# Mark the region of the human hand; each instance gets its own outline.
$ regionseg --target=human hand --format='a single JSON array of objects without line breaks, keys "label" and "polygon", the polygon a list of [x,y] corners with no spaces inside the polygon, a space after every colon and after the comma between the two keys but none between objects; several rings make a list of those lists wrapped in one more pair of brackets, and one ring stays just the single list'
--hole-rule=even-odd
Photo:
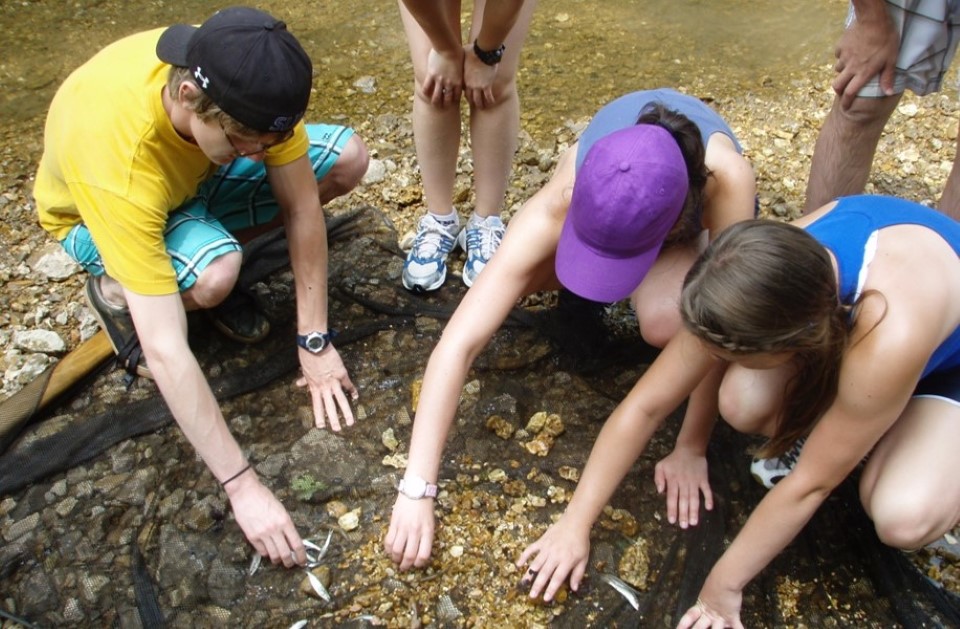
[{"label": "human hand", "polygon": [[302,566],[306,564],[306,552],[302,541],[287,511],[270,490],[261,483],[253,471],[244,474],[233,481],[225,488],[231,503],[236,520],[247,539],[261,556],[268,557],[273,564],[281,564],[288,568],[298,565]]},{"label": "human hand", "polygon": [[713,499],[708,478],[708,469],[706,457],[681,448],[677,448],[655,465],[654,478],[658,493],[662,494],[666,493],[667,514],[669,523],[673,524],[678,522],[682,529],[698,525],[701,491],[705,509],[709,511],[713,509]]},{"label": "human hand", "polygon": [[480,109],[488,108],[494,105],[496,101],[493,90],[493,86],[499,65],[490,66],[482,62],[474,53],[472,45],[464,46],[464,91],[468,101],[474,106]]},{"label": "human hand", "polygon": [[738,590],[723,590],[711,587],[709,577],[695,605],[688,609],[677,624],[677,629],[723,629],[729,627],[736,629],[743,629],[743,625],[740,619],[740,611],[742,603],[742,592]]},{"label": "human hand", "polygon": [[415,500],[399,494],[392,511],[390,525],[384,543],[385,551],[392,561],[398,564],[401,571],[414,567],[424,567],[430,559],[435,528],[434,513],[433,514],[434,500],[426,498]]},{"label": "human hand", "polygon": [[522,578],[522,583],[531,583],[530,598],[537,598],[543,590],[543,600],[547,602],[551,601],[568,576],[571,590],[577,591],[585,572],[590,550],[589,529],[582,531],[567,525],[562,517],[559,521],[552,525],[539,539],[524,550],[516,564],[521,569],[530,562],[529,567]]},{"label": "human hand", "polygon": [[302,375],[296,382],[298,387],[308,387],[311,395],[316,426],[323,429],[325,422],[325,418],[329,419],[331,430],[341,431],[340,419],[337,410],[338,406],[348,427],[354,424],[354,416],[345,392],[350,394],[351,400],[356,401],[360,395],[352,382],[336,348],[331,345],[317,355],[300,348],[299,353]]},{"label": "human hand", "polygon": [[899,52],[899,36],[885,10],[881,9],[877,15],[859,15],[850,27],[845,30],[836,47],[835,54],[837,61],[834,68],[838,74],[831,85],[840,99],[843,110],[849,108],[859,92],[868,81],[879,75],[881,88],[886,95],[893,95],[896,63]]},{"label": "human hand", "polygon": [[459,102],[463,87],[463,68],[464,58],[462,49],[457,48],[454,54],[441,53],[434,49],[429,52],[427,67],[427,74],[422,84],[422,96],[435,106],[444,107]]}]

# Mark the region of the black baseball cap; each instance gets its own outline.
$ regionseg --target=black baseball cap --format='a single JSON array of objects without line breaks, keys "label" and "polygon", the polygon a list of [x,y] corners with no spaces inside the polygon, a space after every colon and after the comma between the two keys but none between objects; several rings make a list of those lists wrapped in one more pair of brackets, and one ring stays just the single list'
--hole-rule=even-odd
[{"label": "black baseball cap", "polygon": [[224,112],[245,126],[262,133],[285,132],[293,128],[304,116],[309,100],[312,83],[312,64],[307,54],[283,22],[262,11],[248,7],[231,7],[220,10],[198,27],[179,23],[164,30],[157,44],[156,53],[161,60],[172,65],[188,68],[199,86]]}]

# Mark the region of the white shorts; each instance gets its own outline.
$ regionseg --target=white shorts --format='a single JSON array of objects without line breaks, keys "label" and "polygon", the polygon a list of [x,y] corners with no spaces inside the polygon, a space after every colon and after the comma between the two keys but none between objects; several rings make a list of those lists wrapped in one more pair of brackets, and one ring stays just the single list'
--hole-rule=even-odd
[{"label": "white shorts", "polygon": [[[894,91],[899,94],[908,89],[919,95],[925,95],[939,90],[956,50],[960,34],[960,0],[887,0],[887,10],[900,36],[900,46],[894,83]],[[886,97],[879,85],[879,75],[865,85],[857,95],[861,97]],[[845,27],[850,28],[856,18],[854,8],[851,2]]]}]

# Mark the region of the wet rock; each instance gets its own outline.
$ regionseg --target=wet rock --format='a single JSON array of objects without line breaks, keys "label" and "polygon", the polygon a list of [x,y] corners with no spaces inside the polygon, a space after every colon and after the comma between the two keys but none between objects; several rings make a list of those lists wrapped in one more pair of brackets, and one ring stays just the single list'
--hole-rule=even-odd
[{"label": "wet rock", "polygon": [[122,473],[118,474],[112,474],[101,477],[93,482],[94,489],[105,494],[110,494],[125,484],[130,477],[130,473]]},{"label": "wet rock", "polygon": [[25,561],[28,556],[28,546],[30,543],[30,539],[21,537],[17,540],[0,545],[0,579],[4,579],[10,576],[16,569],[20,565]]},{"label": "wet rock", "polygon": [[[38,353],[34,353],[26,356],[18,355],[13,356],[15,362],[13,366],[9,366],[4,373],[5,390],[12,384],[21,386],[34,380],[47,369],[51,361],[49,357],[44,354]],[[8,351],[5,357],[8,365],[10,364],[11,357],[11,353]]]},{"label": "wet rock", "polygon": [[74,598],[68,598],[66,604],[63,608],[63,619],[70,623],[78,623],[82,621],[86,618],[86,614],[83,613],[83,607],[80,606],[80,601]]},{"label": "wet rock", "polygon": [[486,427],[499,437],[500,439],[509,440],[513,435],[516,429],[512,424],[499,415],[491,415],[486,422]]},{"label": "wet rock", "polygon": [[279,476],[288,462],[289,457],[285,453],[268,456],[262,461],[256,465],[257,474],[264,476],[266,478],[274,478]]},{"label": "wet rock", "polygon": [[516,418],[518,414],[517,401],[515,397],[509,393],[501,393],[479,403],[477,407],[478,412],[484,415],[491,416],[499,416],[508,421]]},{"label": "wet rock", "polygon": [[356,508],[356,509],[349,511],[338,518],[338,525],[345,531],[353,531],[359,527],[360,522],[361,508]]},{"label": "wet rock", "polygon": [[117,474],[124,473],[128,473],[132,471],[136,462],[136,456],[134,452],[128,451],[120,451],[111,454],[111,461],[112,471]]},{"label": "wet rock", "polygon": [[[301,471],[312,473],[317,478],[327,481],[331,492],[336,491],[336,484],[355,485],[364,469],[364,459],[361,453],[352,448],[349,443],[331,431],[313,428],[293,445],[290,452],[301,461]],[[332,483],[332,479],[337,479],[340,483]]]},{"label": "wet rock", "polygon": [[184,514],[182,519],[186,526],[193,531],[202,532],[209,530],[215,524],[221,521],[225,515],[225,505],[222,499],[216,496],[206,496],[194,505]]},{"label": "wet rock", "polygon": [[215,557],[209,567],[206,588],[212,602],[219,606],[228,608],[243,595],[245,588],[246,573],[242,567],[228,563],[220,557]]},{"label": "wet rock", "polygon": [[109,583],[109,579],[103,575],[84,575],[80,580],[82,596],[85,601],[92,604],[97,602],[101,592],[105,586]]},{"label": "wet rock", "polygon": [[338,500],[333,500],[326,503],[325,509],[328,515],[334,518],[338,519],[346,514],[349,510],[346,504]]},{"label": "wet rock", "polygon": [[[325,565],[321,565],[309,570],[319,581],[323,588],[329,589],[331,585],[331,572],[329,567]],[[299,590],[302,594],[316,598],[323,598],[317,591],[309,577],[305,577],[300,581]]]},{"label": "wet rock", "polygon": [[49,575],[35,570],[28,575],[22,588],[19,606],[22,614],[28,618],[38,618],[43,616],[47,613],[59,609],[60,605],[59,598],[57,594],[56,585]]},{"label": "wet rock", "polygon": [[58,243],[50,243],[43,247],[28,259],[28,263],[34,272],[53,280],[63,280],[81,272],[81,268],[63,249]]},{"label": "wet rock", "polygon": [[393,428],[389,428],[381,434],[381,442],[391,453],[397,450],[400,444],[394,433]]},{"label": "wet rock", "polygon": [[55,511],[60,518],[65,518],[71,515],[76,508],[79,502],[75,497],[69,496],[56,505]]},{"label": "wet rock", "polygon": [[51,503],[66,495],[67,489],[67,480],[61,479],[53,484],[45,495],[46,502]]},{"label": "wet rock", "polygon": [[650,569],[647,547],[647,541],[640,537],[626,549],[621,557],[618,567],[618,573],[620,578],[640,590],[646,590]]},{"label": "wet rock", "polygon": [[17,501],[10,497],[6,497],[0,501],[0,517],[5,517],[16,507]]},{"label": "wet rock", "polygon": [[366,172],[362,180],[363,185],[369,185],[383,182],[386,178],[387,174],[387,165],[381,160],[371,159]]},{"label": "wet rock", "polygon": [[32,514],[18,521],[3,529],[3,537],[5,541],[12,542],[20,538],[33,532],[39,523],[40,517],[40,513],[32,513]]}]

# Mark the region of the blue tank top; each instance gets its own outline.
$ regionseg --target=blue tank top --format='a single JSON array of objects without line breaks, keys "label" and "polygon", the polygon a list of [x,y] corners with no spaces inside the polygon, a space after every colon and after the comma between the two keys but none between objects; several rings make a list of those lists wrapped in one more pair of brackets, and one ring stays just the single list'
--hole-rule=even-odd
[{"label": "blue tank top", "polygon": [[698,126],[705,148],[712,133],[722,133],[732,140],[738,153],[742,153],[742,149],[733,132],[719,115],[699,99],[682,94],[672,89],[663,88],[654,90],[637,91],[620,97],[601,108],[592,119],[579,139],[576,166],[578,172],[587,153],[595,142],[609,134],[636,124],[637,119],[644,107],[651,103],[659,103],[668,108],[684,115]]},{"label": "blue tank top", "polygon": [[[885,227],[904,224],[922,225],[936,232],[960,255],[960,223],[941,213],[913,202],[891,197],[863,195],[840,198],[835,208],[805,229],[835,256],[839,273],[839,291],[842,303],[852,305],[861,293],[876,246],[876,232]],[[923,372],[922,377],[960,365],[960,326],[934,351]]]}]

